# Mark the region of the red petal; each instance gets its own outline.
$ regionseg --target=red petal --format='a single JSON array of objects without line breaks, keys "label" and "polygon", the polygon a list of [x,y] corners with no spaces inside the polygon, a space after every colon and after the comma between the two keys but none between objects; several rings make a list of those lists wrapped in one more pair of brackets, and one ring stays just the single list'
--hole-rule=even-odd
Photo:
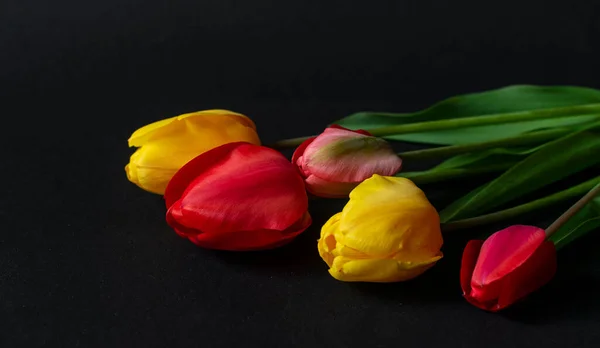
[{"label": "red petal", "polygon": [[282,246],[290,242],[299,234],[309,227],[312,221],[307,211],[302,218],[289,228],[283,231],[271,230],[266,229],[249,231],[223,231],[216,233],[197,233],[200,231],[193,231],[196,233],[188,234],[185,233],[186,227],[180,225],[176,222],[172,225],[178,234],[187,236],[191,241],[197,245],[206,248],[219,250],[238,251],[266,250]]},{"label": "red petal", "polygon": [[470,240],[464,249],[461,263],[460,278],[460,282],[464,297],[468,302],[477,307],[486,310],[488,310],[495,305],[495,301],[483,303],[471,296],[471,279],[482,247],[485,242],[481,240]]},{"label": "red petal", "polygon": [[482,246],[484,242],[483,240],[470,240],[467,244],[464,250],[461,263],[460,276],[460,282],[463,294],[470,294],[471,288],[471,280],[474,269]]},{"label": "red petal", "polygon": [[298,147],[294,152],[292,156],[291,162],[297,166],[302,176],[307,176],[310,174],[306,174],[303,168],[303,160],[302,160],[304,152],[309,145],[317,138],[313,137],[306,140],[298,146]]},{"label": "red petal", "polygon": [[246,143],[234,143],[224,145],[204,153],[186,164],[173,178],[167,188],[165,196],[169,209],[167,220],[178,232],[191,238],[214,238],[221,249],[227,248],[226,243],[230,243],[235,248],[253,238],[257,238],[252,247],[258,247],[265,241],[271,241],[272,232],[268,238],[257,232],[257,236],[253,236],[254,231],[270,230],[277,231],[279,241],[282,233],[298,233],[302,231],[288,231],[300,221],[304,221],[308,203],[303,181],[293,165],[280,153],[271,149]]},{"label": "red petal", "polygon": [[505,277],[502,282],[502,288],[497,305],[492,310],[496,311],[504,308],[510,305],[546,284],[554,277],[557,268],[556,251],[554,244],[549,241],[544,241],[526,261],[519,267],[518,267]]},{"label": "red petal", "polygon": [[473,272],[471,285],[472,289],[472,294],[481,301],[486,301],[492,298],[497,298],[498,294],[499,288],[493,289],[497,286],[495,283],[524,263],[536,250],[541,243],[545,240],[545,233],[543,229],[534,226],[516,225],[494,233],[486,240],[483,245],[475,268]]},{"label": "red petal", "polygon": [[233,142],[217,147],[200,155],[190,161],[176,172],[167,185],[164,196],[167,209],[172,206],[182,195],[192,181],[202,172],[224,161],[227,154],[237,147],[246,143],[240,142]]}]

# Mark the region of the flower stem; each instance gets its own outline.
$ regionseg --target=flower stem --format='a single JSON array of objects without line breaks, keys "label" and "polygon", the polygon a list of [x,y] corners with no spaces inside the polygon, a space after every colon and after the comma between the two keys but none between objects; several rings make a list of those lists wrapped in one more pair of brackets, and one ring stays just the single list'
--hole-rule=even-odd
[{"label": "flower stem", "polygon": [[593,188],[600,183],[600,176],[583,183],[545,197],[515,207],[492,213],[472,218],[465,219],[443,224],[441,229],[445,232],[474,227],[504,220],[511,218],[539,209],[547,207],[567,199],[581,195]]},{"label": "flower stem", "polygon": [[572,130],[564,127],[554,129],[544,130],[527,133],[520,135],[491,141],[440,147],[436,148],[426,149],[397,153],[403,159],[407,159],[411,160],[420,159],[443,158],[458,154],[498,147],[538,144],[547,141],[552,140],[567,134]]},{"label": "flower stem", "polygon": [[[384,136],[426,132],[471,127],[509,123],[573,116],[591,115],[600,113],[600,104],[586,104],[573,106],[523,111],[475,116],[414,123],[395,125],[367,130],[372,134],[380,137]],[[281,148],[297,146],[310,137],[295,138],[282,140],[270,145],[270,147],[277,148]]]},{"label": "flower stem", "polygon": [[572,217],[580,210],[590,201],[597,196],[600,192],[600,183],[599,183],[594,187],[585,195],[572,206],[558,218],[545,230],[546,238],[548,238],[554,234],[557,231]]},{"label": "flower stem", "polygon": [[433,170],[414,172],[400,172],[395,176],[403,177],[411,180],[416,184],[423,184],[446,181],[457,178],[463,178],[483,174],[503,171],[511,167],[514,163],[500,163],[502,164],[493,165],[477,168],[454,168],[439,170]]}]

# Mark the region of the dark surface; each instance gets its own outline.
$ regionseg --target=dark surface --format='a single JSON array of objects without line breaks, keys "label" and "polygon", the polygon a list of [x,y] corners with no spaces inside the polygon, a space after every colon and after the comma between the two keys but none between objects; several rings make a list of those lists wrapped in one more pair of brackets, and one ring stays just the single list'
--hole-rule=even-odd
[{"label": "dark surface", "polygon": [[[395,284],[348,284],[331,279],[315,248],[321,223],[344,205],[342,201],[315,201],[310,204],[315,224],[292,244],[277,250],[258,253],[228,253],[203,250],[178,237],[165,223],[162,198],[142,191],[127,181],[123,169],[131,152],[125,141],[133,130],[151,121],[199,109],[228,108],[253,117],[265,142],[318,132],[330,121],[359,110],[413,111],[452,95],[521,83],[540,84],[567,84],[600,87],[600,13],[595,1],[402,1],[353,3],[346,1],[116,1],[46,1],[0,0],[0,114],[3,120],[0,205],[0,346],[5,347],[280,347],[530,347],[597,347],[600,343],[600,259],[597,254],[600,234],[592,234],[559,252],[559,272],[550,284],[519,305],[501,314],[484,313],[462,300],[457,278],[461,251],[468,234],[446,238],[444,260],[415,281]],[[464,182],[424,188],[434,203],[440,207]],[[517,221],[544,226],[559,212],[560,208]]]}]

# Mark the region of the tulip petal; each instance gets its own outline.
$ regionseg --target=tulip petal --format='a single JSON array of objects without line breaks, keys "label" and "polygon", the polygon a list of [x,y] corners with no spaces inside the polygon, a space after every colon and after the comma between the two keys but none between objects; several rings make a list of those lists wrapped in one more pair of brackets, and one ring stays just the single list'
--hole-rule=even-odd
[{"label": "tulip petal", "polygon": [[131,163],[125,166],[126,175],[129,181],[134,183],[139,187],[147,191],[158,194],[163,194],[166,186],[176,171],[175,169],[160,168],[156,168],[148,166],[138,166],[133,163]]},{"label": "tulip petal", "polygon": [[208,110],[183,115],[156,122],[141,128],[132,134],[129,140],[129,145],[140,147],[130,158],[130,162],[125,169],[129,180],[145,190],[159,194],[163,194],[168,183],[175,172],[194,157],[213,148],[231,142],[247,142],[259,145],[260,141],[256,132],[254,124],[250,119],[243,115],[224,110]]},{"label": "tulip petal", "polygon": [[461,263],[460,282],[462,290],[464,295],[470,294],[471,288],[471,280],[474,269],[476,265],[477,259],[479,255],[481,247],[485,241],[479,240],[470,240],[467,244],[463,252]]},{"label": "tulip petal", "polygon": [[309,227],[312,221],[308,211],[302,216],[303,217],[287,229],[282,231],[266,229],[247,231],[233,231],[205,232],[189,228],[179,223],[176,219],[178,212],[176,212],[177,202],[170,210],[171,214],[167,214],[167,219],[170,224],[180,236],[187,237],[190,241],[199,246],[206,248],[218,250],[239,251],[266,250],[282,246],[290,242],[299,234]]},{"label": "tulip petal", "polygon": [[337,256],[334,260],[329,272],[334,278],[342,281],[353,282],[377,282],[384,283],[410,280],[420,275],[433,266],[442,256],[437,256],[421,262],[403,262],[393,259],[358,259],[342,256]]},{"label": "tulip petal", "polygon": [[464,249],[461,268],[461,286],[465,299],[472,304],[482,309],[490,311],[497,311],[507,307],[539,288],[551,280],[556,271],[556,252],[553,243],[546,241],[544,230],[534,226],[515,225],[497,232],[484,241],[470,241]]},{"label": "tulip petal", "polygon": [[[170,208],[171,221],[176,220],[179,225],[190,226],[204,233],[228,233],[228,231],[254,231],[267,230],[284,231],[289,229],[302,219],[306,212],[308,204],[303,182],[295,168],[285,157],[275,150],[246,143],[229,143],[206,152],[190,161],[177,172],[167,187],[165,194],[166,205]],[[178,201],[180,206],[173,206]]]},{"label": "tulip petal", "polygon": [[183,121],[189,118],[200,116],[204,118],[217,116],[221,118],[228,117],[235,118],[235,122],[240,122],[245,126],[257,130],[252,120],[244,115],[227,110],[214,109],[184,114],[155,122],[140,128],[133,133],[128,140],[129,146],[141,147],[158,135],[180,131],[185,127],[185,123]]},{"label": "tulip petal", "polygon": [[306,149],[316,138],[317,137],[313,137],[306,140],[299,145],[294,152],[292,156],[291,162],[297,165],[300,169],[302,166],[302,161],[301,159]]},{"label": "tulip petal", "polygon": [[488,310],[496,304],[494,300],[484,303],[471,296],[471,281],[474,270],[476,266],[477,260],[484,242],[483,240],[470,240],[467,244],[463,252],[460,273],[460,283],[464,298],[473,305],[481,309]]},{"label": "tulip petal", "polygon": [[504,277],[501,282],[492,285],[497,293],[498,297],[490,296],[487,300],[482,295],[481,289],[472,293],[471,282],[472,276],[483,242],[479,240],[472,240],[466,245],[463,255],[461,269],[461,286],[465,299],[473,305],[481,309],[495,312],[505,308],[513,304],[527,295],[549,282],[555,274],[557,266],[556,255],[556,251],[553,243],[545,240],[525,262]]},{"label": "tulip petal", "polygon": [[164,194],[165,189],[170,180],[179,168],[199,154],[196,148],[192,147],[186,147],[172,142],[162,141],[155,141],[145,145],[137,150],[131,155],[129,164],[126,165],[125,169],[129,181],[148,191],[159,194]]},{"label": "tulip petal", "polygon": [[[497,281],[523,264],[532,255],[545,239],[545,233],[543,229],[533,226],[519,225],[515,225],[497,232],[492,235],[483,243],[476,266],[473,272],[472,281],[472,287],[474,292],[476,292],[484,287],[486,291],[491,292],[491,284]],[[486,294],[482,293],[479,299],[498,295],[493,293]]]},{"label": "tulip petal", "polygon": [[214,166],[217,166],[220,162],[224,161],[225,157],[234,149],[243,143],[237,142],[223,145],[215,148],[196,157],[180,168],[172,178],[167,187],[164,197],[167,208],[169,208],[178,200],[179,200],[192,181],[198,177],[199,173],[205,172]]},{"label": "tulip petal", "polygon": [[301,175],[305,178],[305,182],[307,191],[316,196],[328,198],[342,198],[347,197],[349,193],[359,183],[349,183],[334,181],[329,181],[312,174],[303,167],[304,161],[304,152],[309,145],[316,139],[316,137],[312,137],[303,142],[294,152],[291,162],[296,165]]},{"label": "tulip petal", "polygon": [[332,182],[322,179],[315,175],[309,175],[305,180],[306,190],[312,194],[319,197],[330,198],[343,198],[348,197],[349,193],[360,183]]},{"label": "tulip petal", "polygon": [[443,255],[440,250],[443,242],[437,213],[421,191],[408,179],[374,175],[353,190],[347,203],[342,212],[332,216],[322,228],[318,246],[319,254],[330,268],[329,273],[335,278],[342,281],[363,282],[391,282],[409,280],[421,274],[434,265]]},{"label": "tulip petal", "polygon": [[343,210],[342,221],[339,227],[340,232],[344,237],[344,244],[354,249],[362,251],[370,255],[380,257],[391,257],[395,254],[402,255],[408,260],[426,260],[438,253],[443,243],[443,239],[440,231],[439,216],[422,191],[409,179],[397,177],[386,177],[374,175],[354,189],[350,195],[350,200]]},{"label": "tulip petal", "polygon": [[327,264],[330,268],[334,257],[332,253],[336,247],[336,240],[334,234],[340,221],[341,213],[337,213],[330,218],[322,227],[320,237],[317,244],[319,253],[322,258]]},{"label": "tulip petal", "polygon": [[394,152],[389,144],[385,140],[344,129],[331,127],[326,130],[307,146],[304,152],[302,166],[304,171],[329,181],[358,183],[368,178],[374,173],[386,176],[395,174],[400,170],[402,161]]},{"label": "tulip petal", "polygon": [[528,259],[520,266],[507,275],[503,282],[497,305],[491,309],[495,311],[503,309],[548,283],[555,275],[557,266],[556,251],[554,244],[548,241],[544,241]]}]

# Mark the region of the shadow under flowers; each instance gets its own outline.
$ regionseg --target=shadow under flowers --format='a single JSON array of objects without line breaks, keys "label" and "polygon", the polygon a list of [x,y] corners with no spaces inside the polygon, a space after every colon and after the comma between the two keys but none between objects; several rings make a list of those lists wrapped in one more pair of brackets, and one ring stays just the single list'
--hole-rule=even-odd
[{"label": "shadow under flowers", "polygon": [[401,282],[391,283],[353,283],[353,286],[359,291],[387,301],[415,305],[427,305],[445,303],[455,303],[459,304],[463,302],[462,293],[459,282],[460,264],[465,240],[460,238],[454,238],[446,242],[442,249],[444,256],[432,267],[424,273],[413,279]]},{"label": "shadow under flowers", "polygon": [[[305,276],[314,280],[314,276],[321,278],[330,278],[331,282],[338,282],[327,273],[327,266],[319,255],[317,247],[321,226],[333,215],[343,209],[348,199],[315,199],[310,201],[310,211],[314,222],[308,229],[289,244],[276,249],[251,252],[236,252],[210,251],[215,257],[228,264],[253,272],[261,273],[277,272]],[[419,305],[437,303],[466,303],[462,297],[459,281],[460,265],[463,249],[469,236],[458,235],[451,238],[445,238],[445,243],[442,249],[444,256],[437,264],[418,277],[408,281],[393,283],[345,283],[348,287],[361,293],[387,302],[413,304]]]}]

